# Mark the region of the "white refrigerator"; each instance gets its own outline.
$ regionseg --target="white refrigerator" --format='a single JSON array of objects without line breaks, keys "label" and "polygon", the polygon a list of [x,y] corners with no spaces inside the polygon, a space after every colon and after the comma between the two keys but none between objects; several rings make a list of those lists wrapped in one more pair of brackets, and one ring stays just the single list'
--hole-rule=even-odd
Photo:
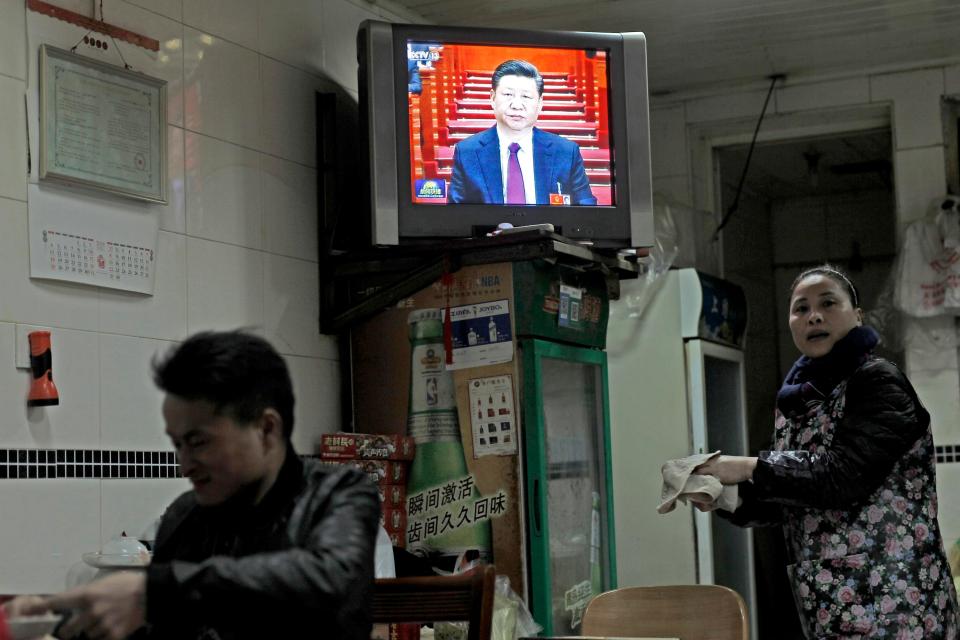
[{"label": "white refrigerator", "polygon": [[652,282],[642,279],[621,282],[621,299],[611,302],[607,344],[609,379],[612,463],[619,586],[667,584],[714,583],[734,588],[745,600],[750,617],[752,637],[758,637],[752,532],[732,525],[718,517],[681,505],[672,513],[657,515],[661,484],[660,467],[665,460],[718,449],[731,456],[748,454],[745,401],[743,345],[746,317],[744,293],[733,284],[689,269],[671,270]]}]

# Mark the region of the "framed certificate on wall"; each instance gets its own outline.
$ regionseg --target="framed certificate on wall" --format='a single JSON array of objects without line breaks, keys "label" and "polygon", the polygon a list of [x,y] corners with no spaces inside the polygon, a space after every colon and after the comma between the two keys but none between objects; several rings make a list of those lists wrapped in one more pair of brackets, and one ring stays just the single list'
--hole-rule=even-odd
[{"label": "framed certificate on wall", "polygon": [[167,204],[166,111],[166,81],[95,60],[47,45],[41,45],[40,53],[40,178],[91,187],[134,198]]}]

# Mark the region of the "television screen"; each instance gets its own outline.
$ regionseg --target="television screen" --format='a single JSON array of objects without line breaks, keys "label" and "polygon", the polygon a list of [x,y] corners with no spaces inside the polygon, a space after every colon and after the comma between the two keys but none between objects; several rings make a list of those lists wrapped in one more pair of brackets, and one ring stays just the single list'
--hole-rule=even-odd
[{"label": "television screen", "polygon": [[367,21],[358,34],[361,122],[365,132],[373,210],[371,236],[375,245],[478,235],[502,222],[520,225],[551,223],[563,235],[601,247],[648,247],[653,238],[644,35],[501,30],[394,24]]},{"label": "television screen", "polygon": [[[607,70],[608,50],[459,44],[407,40],[409,157],[410,169],[410,197],[414,203],[433,205],[473,203],[508,205],[609,206],[615,203],[616,184],[609,130],[609,84]],[[517,152],[511,153],[510,144],[517,144]]]}]

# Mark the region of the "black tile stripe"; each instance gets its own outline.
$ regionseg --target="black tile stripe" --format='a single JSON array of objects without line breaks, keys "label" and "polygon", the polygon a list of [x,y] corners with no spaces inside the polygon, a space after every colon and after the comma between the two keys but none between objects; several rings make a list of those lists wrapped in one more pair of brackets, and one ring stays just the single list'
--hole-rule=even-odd
[{"label": "black tile stripe", "polygon": [[950,462],[960,462],[960,444],[945,444],[943,445],[937,445],[937,464],[942,464]]},{"label": "black tile stripe", "polygon": [[960,444],[953,444],[949,445],[937,445],[935,449],[936,464],[953,463],[960,463]]},{"label": "black tile stripe", "polygon": [[[0,449],[0,480],[9,479],[77,478],[86,479],[160,479],[181,477],[176,454],[172,451],[135,451],[68,449]],[[940,444],[935,446],[935,460],[937,464],[960,463],[960,444]],[[318,457],[307,454],[302,457]]]},{"label": "black tile stripe", "polygon": [[0,449],[0,480],[11,479],[77,478],[86,479],[145,479],[181,478],[176,453],[172,451],[131,451],[75,449]]}]

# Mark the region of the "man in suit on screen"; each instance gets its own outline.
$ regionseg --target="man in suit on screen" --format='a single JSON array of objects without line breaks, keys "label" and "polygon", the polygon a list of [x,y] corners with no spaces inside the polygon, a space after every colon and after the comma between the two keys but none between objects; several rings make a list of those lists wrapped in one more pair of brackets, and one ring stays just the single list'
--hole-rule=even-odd
[{"label": "man in suit on screen", "polygon": [[535,126],[543,105],[543,79],[536,67],[525,60],[507,60],[498,66],[492,76],[491,101],[496,119],[496,125],[462,140],[455,147],[449,201],[453,203],[595,205],[598,201],[591,191],[578,144],[557,135],[546,132]]}]

